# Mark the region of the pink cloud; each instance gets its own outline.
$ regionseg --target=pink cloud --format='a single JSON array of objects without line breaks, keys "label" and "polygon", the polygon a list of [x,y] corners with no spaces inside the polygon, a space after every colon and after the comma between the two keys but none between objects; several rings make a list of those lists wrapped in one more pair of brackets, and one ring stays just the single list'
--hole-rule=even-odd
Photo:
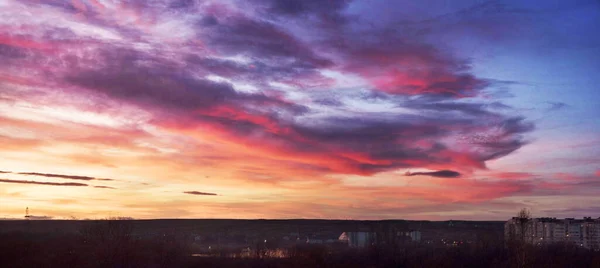
[{"label": "pink cloud", "polygon": [[[5,59],[9,67],[0,74],[0,81],[13,91],[6,98],[23,103],[12,106],[15,117],[0,116],[0,130],[31,134],[34,139],[0,135],[0,151],[15,156],[35,156],[35,162],[22,164],[83,168],[97,172],[119,172],[142,180],[149,177],[158,182],[222,187],[227,204],[210,203],[212,214],[231,206],[232,211],[246,215],[297,216],[299,212],[316,217],[374,212],[433,210],[435,206],[449,205],[442,210],[456,209],[456,204],[473,206],[500,198],[535,192],[536,188],[557,189],[567,183],[538,184],[529,173],[499,172],[492,181],[471,179],[477,170],[486,170],[488,161],[509,155],[528,143],[522,136],[534,128],[524,117],[500,113],[476,97],[492,83],[476,75],[464,59],[458,58],[435,45],[393,34],[385,29],[374,29],[367,33],[354,29],[341,11],[347,4],[341,1],[303,1],[301,5],[287,6],[276,1],[255,5],[255,10],[236,10],[236,6],[223,4],[194,5],[194,1],[175,3],[133,1],[114,4],[93,0],[73,0],[65,3],[52,1],[27,2],[30,8],[53,11],[35,13],[49,22],[52,16],[61,17],[60,24],[27,21],[29,28],[18,26],[0,27],[0,60]],[[365,181],[378,180],[378,175],[411,168],[438,170],[419,174],[410,185],[401,186],[395,181],[383,186],[359,187],[344,185],[345,175],[356,175]],[[43,107],[47,111],[60,112],[65,106],[74,116],[78,112],[110,116],[110,127],[93,125],[93,122],[73,123],[44,114],[45,122],[20,119]],[[363,78],[360,85],[336,88],[334,80],[323,74],[334,70],[344,81],[347,74]],[[138,196],[141,215],[156,215],[163,206]],[[303,25],[302,19],[323,27],[310,28],[310,36],[297,32],[280,18]],[[254,198],[258,200],[271,198],[260,212],[243,212],[257,206],[239,201]],[[180,193],[203,195],[211,193],[178,189],[175,196],[160,192],[178,204],[178,198],[194,198]],[[256,15],[271,11],[276,17]],[[252,195],[275,192],[272,197]],[[126,191],[128,187],[118,187],[114,192]],[[428,204],[409,204],[406,199]]]},{"label": "pink cloud", "polygon": [[48,51],[54,49],[53,45],[45,42],[41,42],[28,38],[19,36],[3,34],[0,34],[0,44],[17,47],[24,48],[33,49],[46,50]]},{"label": "pink cloud", "polygon": [[508,179],[521,180],[534,178],[537,177],[533,174],[525,172],[498,172],[500,173],[496,173],[492,174],[493,177],[503,179]]}]

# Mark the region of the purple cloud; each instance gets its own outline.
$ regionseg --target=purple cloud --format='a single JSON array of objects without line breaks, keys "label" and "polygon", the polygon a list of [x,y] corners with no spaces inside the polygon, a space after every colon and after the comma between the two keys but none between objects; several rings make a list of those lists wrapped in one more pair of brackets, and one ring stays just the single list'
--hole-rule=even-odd
[{"label": "purple cloud", "polygon": [[[135,106],[148,112],[152,124],[174,131],[188,132],[201,128],[208,129],[236,144],[258,144],[255,148],[273,156],[299,161],[309,169],[335,173],[369,174],[400,168],[422,167],[434,169],[480,169],[486,167],[486,161],[510,154],[527,143],[523,136],[535,127],[523,117],[503,113],[504,104],[482,100],[479,95],[497,85],[494,81],[476,76],[471,69],[469,62],[442,49],[441,45],[408,36],[390,26],[374,26],[369,30],[352,25],[344,11],[349,4],[345,1],[304,2],[254,1],[258,4],[249,12],[212,4],[202,8],[192,2],[184,1],[167,2],[159,1],[150,3],[123,3],[130,13],[141,12],[145,14],[177,20],[176,14],[193,13],[199,15],[181,22],[188,26],[182,39],[156,43],[152,36],[144,32],[151,21],[125,27],[111,16],[101,16],[100,8],[86,4],[86,18],[90,24],[116,32],[125,42],[86,36],[83,43],[58,43],[53,49],[80,49],[82,54],[68,58],[61,58],[45,52],[48,62],[57,62],[42,72],[46,78],[70,93],[99,99],[106,98],[121,104]],[[359,89],[338,88],[331,78],[325,77],[326,71],[358,76],[367,83]],[[300,25],[312,25],[327,22],[332,27],[315,27],[307,37],[284,21],[287,17]],[[39,69],[37,57],[25,55],[17,57],[25,70]],[[384,111],[360,111],[361,104],[367,102],[391,108]],[[49,27],[53,41],[62,35],[73,39],[74,31],[60,31]],[[18,47],[8,44],[2,54],[19,56]],[[88,180],[92,177],[45,174],[60,178]],[[240,90],[239,83],[254,86],[256,90]],[[253,12],[270,12],[271,17],[257,17]],[[82,7],[63,4],[63,8],[82,11]],[[147,49],[131,45],[133,41],[146,44]],[[332,19],[326,12],[334,12],[338,19]],[[335,96],[328,97],[322,92],[336,92]],[[226,79],[218,82],[211,75]],[[472,145],[466,148],[463,141],[467,141]]]}]

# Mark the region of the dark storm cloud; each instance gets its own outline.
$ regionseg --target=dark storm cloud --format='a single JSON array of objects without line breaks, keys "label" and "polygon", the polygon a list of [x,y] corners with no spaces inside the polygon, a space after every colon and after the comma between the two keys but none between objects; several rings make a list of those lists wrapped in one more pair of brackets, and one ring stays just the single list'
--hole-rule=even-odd
[{"label": "dark storm cloud", "polygon": [[214,193],[210,193],[195,191],[186,191],[182,193],[193,195],[197,195],[210,196],[216,196],[218,195]]},{"label": "dark storm cloud", "polygon": [[453,178],[460,177],[461,173],[455,171],[449,170],[439,170],[441,171],[425,172],[408,172],[407,171],[406,176],[415,176],[420,175],[436,177],[443,178]]},{"label": "dark storm cloud", "polygon": [[52,186],[88,186],[87,184],[79,183],[64,183],[44,182],[32,181],[20,180],[0,179],[0,182],[5,183],[25,184],[47,185]]}]

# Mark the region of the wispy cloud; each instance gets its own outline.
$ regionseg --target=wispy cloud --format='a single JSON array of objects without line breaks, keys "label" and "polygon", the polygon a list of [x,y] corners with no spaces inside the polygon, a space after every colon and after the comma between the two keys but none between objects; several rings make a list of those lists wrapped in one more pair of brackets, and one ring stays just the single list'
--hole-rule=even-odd
[{"label": "wispy cloud", "polygon": [[548,111],[555,111],[570,107],[569,106],[569,105],[563,102],[548,102],[546,103],[550,106],[545,110]]},{"label": "wispy cloud", "polygon": [[94,186],[94,188],[109,189],[117,189],[115,187],[105,186]]},{"label": "wispy cloud", "polygon": [[215,196],[218,194],[212,193],[203,192],[195,191],[186,191],[182,193],[193,195],[200,195],[211,196]]},{"label": "wispy cloud", "polygon": [[0,179],[0,182],[5,183],[27,184],[45,185],[54,186],[88,186],[87,184],[79,183],[64,183],[46,182],[32,181],[20,180]]},{"label": "wispy cloud", "polygon": [[435,177],[442,178],[453,178],[460,177],[461,173],[455,171],[449,170],[439,170],[441,171],[425,172],[408,172],[404,175],[409,176],[415,176],[419,175]]},{"label": "wispy cloud", "polygon": [[87,176],[70,175],[58,174],[45,173],[31,172],[20,172],[4,171],[0,171],[0,173],[9,174],[15,174],[31,176],[37,176],[44,177],[57,178],[75,180],[84,180],[88,181],[92,180],[107,181],[114,181],[114,179],[104,178],[98,178]]},{"label": "wispy cloud", "polygon": [[94,180],[97,178],[86,176],[67,175],[55,174],[42,173],[30,172],[20,172],[16,174],[26,175],[37,176],[45,177],[58,178],[76,180],[84,180],[88,181],[90,180]]},{"label": "wispy cloud", "polygon": [[499,172],[491,175],[491,176],[495,178],[506,179],[518,179],[516,180],[523,179],[529,179],[534,178],[537,176],[536,175],[531,173],[525,172]]}]

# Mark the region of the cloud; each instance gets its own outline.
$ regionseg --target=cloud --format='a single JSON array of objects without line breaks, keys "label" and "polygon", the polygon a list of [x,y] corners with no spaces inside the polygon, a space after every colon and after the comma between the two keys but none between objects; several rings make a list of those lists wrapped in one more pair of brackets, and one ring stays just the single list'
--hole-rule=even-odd
[{"label": "cloud", "polygon": [[352,73],[360,76],[370,83],[375,89],[396,95],[420,96],[424,98],[438,100],[476,97],[485,89],[492,85],[493,81],[477,77],[471,73],[469,62],[442,51],[438,48],[438,44],[425,42],[414,36],[408,36],[403,32],[390,25],[378,28],[355,30],[352,24],[341,23],[337,26],[344,30],[335,29],[329,32],[319,46],[334,58],[339,59],[338,68],[346,72]]},{"label": "cloud", "polygon": [[[290,64],[288,68],[319,67],[327,67],[333,63],[329,60],[316,54],[311,48],[289,33],[276,25],[266,21],[241,15],[236,15],[215,19],[216,23],[208,27],[201,28],[199,36],[203,37],[207,37],[207,45],[218,52],[227,55],[238,55],[243,53],[253,58],[261,59],[267,62],[286,61]],[[253,44],[248,47],[248,43]]]},{"label": "cloud", "polygon": [[584,207],[578,206],[573,206],[573,207],[549,209],[540,209],[544,214],[549,215],[553,215],[553,217],[563,218],[581,218],[590,216],[595,217],[600,209],[600,206],[588,206]]},{"label": "cloud", "polygon": [[214,193],[210,193],[195,191],[186,191],[182,193],[193,195],[199,195],[212,196],[216,196],[218,195]]},{"label": "cloud", "polygon": [[534,174],[526,172],[500,172],[492,175],[493,177],[503,179],[514,179],[518,180],[523,179],[529,179],[537,177]]},{"label": "cloud", "polygon": [[[32,104],[49,100],[84,110],[118,113],[127,107],[142,115],[147,128],[185,138],[185,142],[210,144],[208,150],[197,150],[193,154],[215,154],[225,161],[240,161],[236,156],[253,156],[243,161],[268,170],[273,167],[264,164],[279,160],[281,170],[313,175],[344,174],[370,175],[400,168],[423,168],[461,172],[486,168],[486,162],[509,155],[528,143],[524,136],[535,127],[522,116],[505,114],[506,104],[480,98],[484,91],[487,95],[500,82],[476,76],[468,60],[448,52],[442,44],[407,35],[391,24],[357,27],[345,12],[349,1],[303,1],[296,3],[280,1],[257,0],[246,10],[226,5],[196,5],[190,1],[138,3],[125,2],[118,8],[88,4],[81,5],[50,3],[52,12],[67,17],[80,12],[73,23],[58,26],[42,25],[30,34],[11,39],[0,50],[0,55],[19,63],[19,72],[8,72],[14,76],[37,81],[39,76],[55,88],[61,88],[65,98],[52,97],[52,89],[37,85],[35,91],[46,93],[38,99],[25,95]],[[131,131],[111,140],[103,133],[69,139],[69,141],[131,149],[158,139],[151,134]],[[346,75],[361,82],[345,88],[324,74],[330,72],[346,81]],[[34,175],[67,179],[92,180],[96,177],[30,173]],[[23,52],[23,46],[31,42],[53,48],[52,54],[44,49]],[[191,157],[174,152],[172,157],[203,162],[207,156]],[[86,157],[97,162],[112,162],[100,155]],[[296,28],[311,24],[309,35]],[[176,26],[176,38],[170,29]]]},{"label": "cloud", "polygon": [[14,44],[6,44],[2,42],[6,40],[0,40],[0,57],[4,60],[2,61],[14,62],[17,60],[25,58],[27,55],[26,50],[22,48],[13,45],[16,45]]},{"label": "cloud", "polygon": [[[451,103],[428,99],[397,99],[393,96],[372,92],[381,100],[395,102],[398,107],[412,109],[422,114],[403,114],[385,113],[375,114],[351,112],[342,117],[334,115],[311,119],[315,114],[310,106],[295,103],[280,96],[261,92],[239,92],[231,84],[195,78],[194,74],[184,71],[175,73],[167,60],[140,52],[116,49],[104,50],[96,57],[101,62],[92,68],[74,70],[66,75],[65,82],[78,87],[83,91],[106,96],[121,102],[132,104],[151,112],[154,124],[188,135],[196,129],[209,129],[230,142],[241,144],[259,143],[264,145],[256,149],[271,155],[305,162],[319,169],[337,173],[370,174],[395,168],[414,167],[438,167],[458,164],[464,168],[485,168],[485,161],[498,158],[511,153],[526,144],[520,135],[532,130],[534,126],[519,117],[508,117],[490,110],[485,104]],[[451,144],[436,142],[445,138],[475,135],[483,138],[471,139],[474,150],[467,152],[456,151]],[[496,124],[489,124],[488,118],[495,119]],[[328,161],[323,161],[323,154],[327,155]],[[335,109],[348,109],[351,107],[338,107]],[[428,146],[414,146],[420,143]]]},{"label": "cloud", "polygon": [[45,185],[56,186],[88,186],[87,184],[79,183],[62,183],[46,182],[32,181],[20,180],[0,179],[0,182],[5,183],[27,184]]},{"label": "cloud", "polygon": [[415,176],[420,175],[436,177],[443,178],[453,178],[460,177],[461,173],[455,171],[449,170],[439,170],[441,171],[425,172],[408,172],[407,171],[406,176]]},{"label": "cloud", "polygon": [[256,4],[264,6],[266,10],[271,14],[276,14],[288,16],[302,16],[318,14],[336,13],[348,6],[351,1],[347,0],[335,0],[323,1],[317,0],[295,1],[264,0],[253,0],[250,2],[255,2]]},{"label": "cloud", "polygon": [[569,105],[563,102],[547,102],[548,105],[549,103],[549,107],[545,110],[548,111],[555,111],[570,107],[569,106]]},{"label": "cloud", "polygon": [[39,173],[35,172],[20,172],[16,174],[20,174],[23,175],[40,176],[45,177],[58,178],[76,180],[84,180],[88,181],[90,180],[94,180],[97,178],[86,176],[64,175],[58,174]]},{"label": "cloud", "polygon": [[94,188],[109,189],[116,189],[116,188],[108,186],[94,186]]},{"label": "cloud", "polygon": [[11,137],[0,135],[0,149],[7,151],[16,151],[28,149],[33,149],[45,143],[43,141],[34,139],[22,138]]},{"label": "cloud", "polygon": [[114,179],[104,178],[98,178],[87,176],[68,175],[60,174],[43,173],[33,172],[15,172],[17,173],[10,171],[0,171],[0,173],[10,173],[23,175],[44,177],[57,178],[75,180],[84,180],[88,181],[92,180],[109,181],[114,181]]}]

